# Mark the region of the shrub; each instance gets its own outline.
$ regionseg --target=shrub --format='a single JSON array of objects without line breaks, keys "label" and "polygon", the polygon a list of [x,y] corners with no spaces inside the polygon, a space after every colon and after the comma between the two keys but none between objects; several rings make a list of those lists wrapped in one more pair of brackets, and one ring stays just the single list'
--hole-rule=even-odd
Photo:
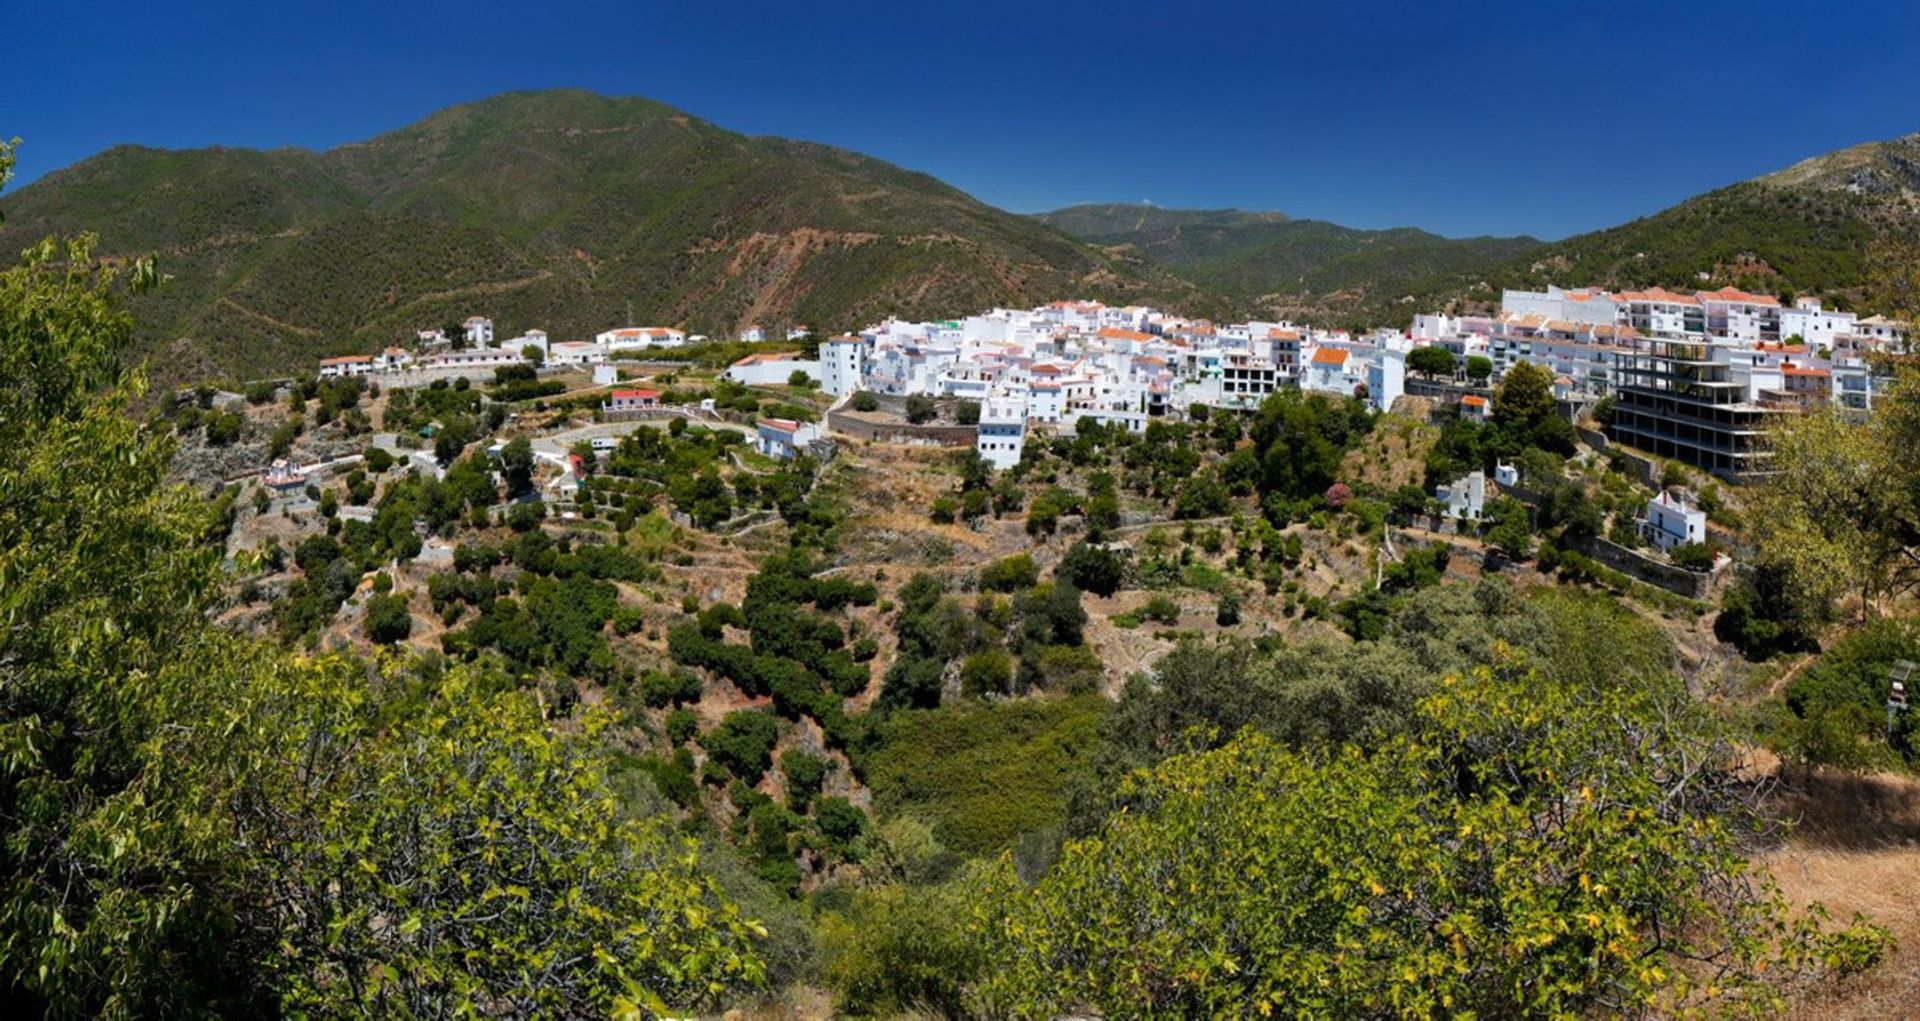
[{"label": "shrub", "polygon": [[404,640],[411,635],[412,621],[406,597],[389,594],[381,594],[370,597],[367,602],[363,630],[367,638],[376,644],[391,645]]},{"label": "shrub", "polygon": [[727,714],[719,725],[701,737],[700,741],[712,760],[717,762],[734,775],[749,783],[757,783],[772,763],[771,751],[778,738],[779,723],[772,715],[760,710],[739,710]]},{"label": "shrub", "polygon": [[1011,658],[1003,648],[993,647],[974,654],[963,661],[960,671],[962,690],[969,695],[1004,694],[1010,690],[1013,678],[1014,666]]},{"label": "shrub", "polygon": [[844,797],[830,796],[819,799],[815,809],[815,820],[822,834],[837,848],[844,850],[849,848],[866,832],[867,816]]},{"label": "shrub", "polygon": [[1011,592],[1032,586],[1038,579],[1038,568],[1030,554],[1021,553],[995,561],[983,568],[980,577],[980,584],[983,589],[1001,592]]},{"label": "shrub", "polygon": [[1144,619],[1170,624],[1177,622],[1180,615],[1180,608],[1177,602],[1163,594],[1155,594],[1141,607],[1141,614]]},{"label": "shrub", "polygon": [[790,749],[782,753],[780,760],[781,771],[784,776],[789,810],[798,813],[805,813],[813,799],[821,790],[831,765],[829,760],[801,749]]},{"label": "shrub", "polygon": [[1127,561],[1120,553],[1104,547],[1098,547],[1082,542],[1072,547],[1055,569],[1055,576],[1082,590],[1102,596],[1111,596],[1123,586],[1127,572]]}]

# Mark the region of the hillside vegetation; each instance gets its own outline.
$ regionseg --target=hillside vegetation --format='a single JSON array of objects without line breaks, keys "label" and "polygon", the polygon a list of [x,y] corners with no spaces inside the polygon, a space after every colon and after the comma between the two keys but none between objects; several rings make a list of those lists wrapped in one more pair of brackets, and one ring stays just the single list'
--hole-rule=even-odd
[{"label": "hillside vegetation", "polygon": [[1035,221],[993,209],[930,177],[826,145],[739,135],[648,100],[559,91],[510,94],[445,110],[395,132],[321,153],[297,149],[165,151],[128,145],[112,149],[19,190],[0,229],[0,249],[17,250],[45,235],[95,231],[105,256],[157,255],[168,284],[134,302],[140,348],[164,376],[248,375],[296,369],[318,355],[373,349],[470,314],[488,314],[510,332],[539,325],[559,339],[578,339],[629,321],[669,324],[720,335],[750,323],[841,328],[889,315],[946,316],[998,303],[1030,304],[1067,294],[1207,308],[1195,289],[1140,259],[1100,252]]},{"label": "hillside vegetation", "polygon": [[1391,322],[1412,313],[1396,310],[1406,296],[1426,294],[1460,280],[1468,280],[1511,258],[1535,250],[1541,243],[1530,237],[1447,238],[1411,227],[1367,231],[1318,220],[1292,219],[1280,213],[1231,210],[1178,210],[1139,205],[1075,206],[1039,215],[1039,219],[1083,239],[1119,252],[1136,251],[1163,264],[1201,287],[1218,292],[1252,314],[1279,311],[1317,321]]},{"label": "hillside vegetation", "polygon": [[1766,293],[1821,293],[1838,305],[1910,315],[1917,301],[1908,283],[1916,259],[1912,241],[1920,182],[1920,134],[1825,153],[1763,177],[1717,189],[1621,225],[1545,243],[1529,237],[1445,238],[1412,228],[1364,231],[1320,221],[1233,210],[1174,210],[1127,204],[1075,206],[1039,215],[1039,219],[1116,254],[1140,253],[1205,289],[1219,293],[1245,314],[1274,314],[1351,327],[1403,326],[1415,311],[1446,307],[1482,310],[1497,307],[1501,289],[1596,285],[1612,288],[1736,286]]}]

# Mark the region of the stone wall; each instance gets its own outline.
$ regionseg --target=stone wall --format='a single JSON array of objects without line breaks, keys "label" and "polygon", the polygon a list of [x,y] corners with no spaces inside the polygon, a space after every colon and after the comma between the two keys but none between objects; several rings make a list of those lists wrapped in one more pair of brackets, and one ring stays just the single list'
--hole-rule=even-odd
[{"label": "stone wall", "polygon": [[1583,544],[1582,552],[1604,565],[1635,579],[1691,599],[1706,600],[1717,594],[1731,574],[1731,561],[1722,559],[1711,572],[1699,573],[1690,571],[1644,553],[1624,547],[1602,537],[1593,537]]},{"label": "stone wall", "polygon": [[916,425],[904,422],[870,420],[851,412],[836,410],[828,413],[827,426],[830,431],[853,439],[889,443],[960,448],[974,446],[977,439],[977,427],[939,424]]}]

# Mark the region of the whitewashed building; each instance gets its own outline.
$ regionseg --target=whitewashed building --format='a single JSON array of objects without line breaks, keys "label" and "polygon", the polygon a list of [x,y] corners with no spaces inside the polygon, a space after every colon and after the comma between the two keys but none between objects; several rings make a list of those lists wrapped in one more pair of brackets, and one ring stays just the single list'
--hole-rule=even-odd
[{"label": "whitewashed building", "polygon": [[1705,542],[1706,538],[1707,515],[1684,499],[1666,490],[1648,500],[1643,518],[1640,523],[1642,533],[1649,543],[1663,551],[1682,545]]},{"label": "whitewashed building", "polygon": [[490,319],[482,316],[471,316],[463,322],[466,343],[470,348],[485,349],[492,345],[494,337],[494,324]]},{"label": "whitewashed building", "polygon": [[1011,468],[1020,462],[1027,429],[1027,406],[1024,401],[1010,398],[991,398],[982,403],[976,443],[977,454],[998,469]]}]

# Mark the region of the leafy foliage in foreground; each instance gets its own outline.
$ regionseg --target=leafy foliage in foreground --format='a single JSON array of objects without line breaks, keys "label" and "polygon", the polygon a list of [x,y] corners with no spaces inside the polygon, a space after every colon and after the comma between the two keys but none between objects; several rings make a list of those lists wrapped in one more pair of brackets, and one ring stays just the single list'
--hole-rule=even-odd
[{"label": "leafy foliage in foreground", "polygon": [[1777,1010],[1780,984],[1824,969],[1843,972],[1871,965],[1884,949],[1884,933],[1864,924],[1824,933],[1816,915],[1794,919],[1768,881],[1750,871],[1740,840],[1745,823],[1731,751],[1678,688],[1592,690],[1509,666],[1476,669],[1421,701],[1408,732],[1370,751],[1349,744],[1322,752],[1296,752],[1252,731],[1215,750],[1178,757],[1127,784],[1140,809],[1115,816],[1097,837],[1068,845],[1059,864],[1034,887],[1022,887],[1005,864],[976,906],[975,929],[990,943],[975,993],[990,1013],[1021,1017],[1091,1012],[1141,1017],[1252,1016],[1268,1014],[1550,1016],[1705,1008],[1730,1011]]},{"label": "leafy foliage in foreground", "polygon": [[698,869],[698,848],[669,832],[665,817],[626,818],[608,783],[591,734],[562,736],[550,729],[531,698],[479,673],[456,671],[409,692],[405,674],[375,681],[399,690],[366,695],[367,677],[346,660],[296,667],[268,716],[299,721],[293,746],[309,767],[249,799],[264,834],[262,870],[282,896],[272,900],[285,954],[274,961],[287,1008],[324,1014],[348,1008],[421,1016],[466,1003],[517,1016],[665,1012],[670,1004],[702,1003],[729,983],[758,980],[762,966],[746,946],[757,929],[742,921]]},{"label": "leafy foliage in foreground", "polygon": [[653,1013],[707,1001],[718,986],[757,980],[756,929],[739,918],[695,867],[695,848],[653,824],[623,819],[592,734],[551,731],[531,697],[478,670],[395,664],[365,674],[348,661],[307,662],[214,629],[220,549],[207,541],[215,508],[163,482],[173,439],[125,414],[142,381],[118,365],[132,325],[117,305],[117,274],[96,266],[88,238],[61,249],[48,241],[0,276],[0,838],[0,996],[26,1015],[122,1017],[193,1014],[568,1014]]}]

